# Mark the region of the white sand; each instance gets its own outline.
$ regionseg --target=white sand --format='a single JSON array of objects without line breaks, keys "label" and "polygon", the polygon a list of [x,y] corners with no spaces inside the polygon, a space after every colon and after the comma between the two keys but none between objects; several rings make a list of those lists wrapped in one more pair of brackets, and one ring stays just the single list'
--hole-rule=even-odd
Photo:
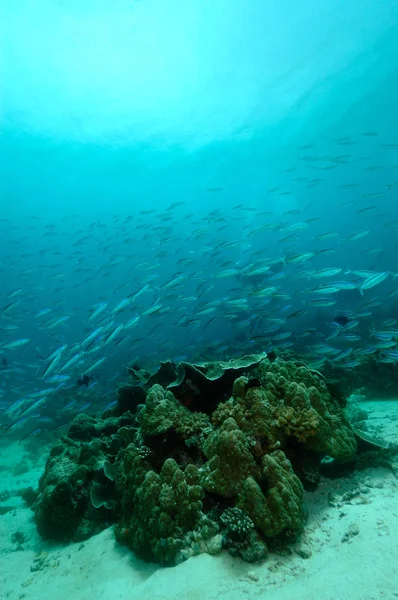
[{"label": "white sand", "polygon": [[[140,561],[131,552],[115,544],[111,528],[83,543],[66,546],[44,543],[36,532],[31,512],[17,496],[1,502],[0,506],[16,506],[0,518],[0,599],[57,600],[240,600],[250,599],[273,600],[392,600],[398,597],[398,480],[389,469],[368,469],[340,480],[323,479],[315,493],[305,493],[310,515],[302,539],[289,556],[272,555],[262,564],[249,565],[224,553],[215,557],[200,555],[174,568],[163,568]],[[12,475],[16,464],[20,463],[23,448],[15,446],[2,451],[2,463],[8,469],[0,471],[1,489],[16,490],[35,483],[43,468],[42,458],[24,474]],[[373,411],[369,419],[369,429],[385,420],[388,425],[388,436],[398,441],[398,403],[378,402],[373,406],[365,402],[362,407]],[[17,531],[23,531],[28,538],[19,550],[11,535]],[[334,505],[328,502],[329,493],[334,494]],[[348,532],[347,541],[341,541]]]}]

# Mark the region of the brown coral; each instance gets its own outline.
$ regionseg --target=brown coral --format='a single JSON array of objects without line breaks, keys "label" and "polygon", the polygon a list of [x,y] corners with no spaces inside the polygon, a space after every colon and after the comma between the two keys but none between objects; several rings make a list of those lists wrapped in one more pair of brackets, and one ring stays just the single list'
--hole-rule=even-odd
[{"label": "brown coral", "polygon": [[250,475],[255,475],[258,470],[252,454],[250,445],[246,437],[232,418],[228,418],[220,427],[210,435],[204,444],[203,450],[208,462],[202,467],[202,484],[205,490],[219,495],[223,497],[232,497],[237,495],[241,488],[245,479]]},{"label": "brown coral", "polygon": [[282,451],[276,451],[263,457],[262,462],[263,471],[261,480],[262,486],[251,476],[246,479],[238,498],[236,506],[244,511],[252,520],[255,526],[268,538],[276,537],[284,531],[297,532],[302,528],[303,518],[302,498],[303,488],[298,478],[294,473],[291,465]]},{"label": "brown coral", "polygon": [[138,418],[141,426],[141,430],[144,435],[153,436],[163,434],[172,429],[183,439],[187,439],[193,435],[198,434],[205,428],[209,426],[210,422],[209,418],[206,414],[198,412],[192,412],[178,401],[170,391],[165,391],[159,384],[155,384],[148,392],[146,403],[139,414]]},{"label": "brown coral", "polygon": [[233,417],[242,431],[256,440],[267,444],[270,449],[286,445],[289,439],[294,439],[305,445],[307,449],[321,454],[325,454],[342,461],[350,460],[355,456],[356,450],[355,435],[348,423],[337,400],[332,397],[324,381],[304,367],[280,360],[273,362],[264,359],[260,364],[258,371],[260,386],[252,387],[245,391],[249,380],[242,376],[234,383],[233,396],[226,402],[219,404],[212,417],[213,425],[220,425],[225,418]]}]

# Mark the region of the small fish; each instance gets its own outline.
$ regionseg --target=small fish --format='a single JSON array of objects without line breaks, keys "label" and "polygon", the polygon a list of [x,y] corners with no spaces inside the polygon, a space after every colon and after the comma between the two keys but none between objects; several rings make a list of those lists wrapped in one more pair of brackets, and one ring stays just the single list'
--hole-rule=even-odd
[{"label": "small fish", "polygon": [[382,322],[381,325],[384,327],[392,327],[397,323],[397,319],[393,318],[389,319],[388,319]]},{"label": "small fish", "polygon": [[12,302],[3,307],[0,311],[0,316],[3,315],[8,315],[9,312],[14,308],[20,304],[20,301],[18,300],[13,302]]},{"label": "small fish", "polygon": [[19,443],[37,435],[39,435],[42,431],[41,427],[36,429],[28,433],[19,439]]},{"label": "small fish", "polygon": [[353,319],[349,321],[347,321],[349,322],[345,324],[347,325],[344,325],[344,330],[350,330],[358,326],[359,322],[357,319]]},{"label": "small fish", "polygon": [[4,349],[13,349],[21,347],[30,342],[30,339],[28,338],[21,338],[23,339],[19,339],[12,342],[10,342],[2,347]]},{"label": "small fish", "polygon": [[124,324],[124,328],[126,329],[134,327],[138,322],[140,318],[140,316],[139,315],[132,318]]},{"label": "small fish", "polygon": [[384,281],[386,280],[389,275],[389,272],[382,272],[371,276],[366,279],[365,280],[359,288],[362,295],[364,290],[370,289],[380,284]]},{"label": "small fish", "polygon": [[238,269],[226,269],[217,273],[215,277],[218,279],[222,279],[232,277],[237,275],[241,273],[240,272]]},{"label": "small fish", "polygon": [[56,388],[47,388],[45,389],[30,393],[29,396],[30,399],[41,398],[45,397],[52,394],[53,393],[58,389]]},{"label": "small fish", "polygon": [[373,248],[369,248],[364,250],[363,252],[367,254],[376,254],[384,251],[383,250],[383,249],[379,247],[375,247]]},{"label": "small fish", "polygon": [[371,336],[376,338],[377,340],[382,341],[390,341],[392,340],[392,336],[389,332],[379,331],[373,331],[372,333],[371,331]]},{"label": "small fish", "polygon": [[129,297],[130,301],[132,302],[137,299],[137,298],[148,290],[149,290],[150,286],[149,283],[147,283],[144,285],[135,292],[131,293]]},{"label": "small fish", "polygon": [[115,315],[122,311],[125,308],[131,304],[131,302],[130,298],[125,298],[116,305],[116,306],[111,312],[112,315]]},{"label": "small fish", "polygon": [[285,262],[289,264],[301,264],[307,261],[316,255],[315,254],[314,252],[309,252],[305,253],[297,254],[291,257],[285,259]]},{"label": "small fish", "polygon": [[306,301],[305,304],[309,304],[316,307],[328,307],[333,305],[336,304],[336,300],[335,300],[328,298],[318,298],[320,299],[315,299]]},{"label": "small fish", "polygon": [[246,277],[251,277],[265,274],[269,271],[270,267],[269,265],[263,265],[265,266],[253,267],[246,270],[242,271],[242,275]]},{"label": "small fish", "polygon": [[348,348],[336,356],[335,356],[333,360],[336,361],[342,360],[351,354],[353,350],[353,348]]},{"label": "small fish", "polygon": [[249,298],[252,297],[258,297],[262,298],[271,296],[271,295],[279,289],[278,287],[268,286],[270,287],[264,287],[254,291],[253,292],[249,294]]},{"label": "small fish", "polygon": [[121,324],[116,326],[115,327],[108,336],[105,340],[103,344],[104,346],[108,344],[117,337],[122,330],[123,330],[124,326],[125,325]]},{"label": "small fish", "polygon": [[319,278],[330,277],[335,275],[341,272],[342,268],[326,268],[319,271],[315,272],[311,274],[311,278]]},{"label": "small fish", "polygon": [[76,354],[69,359],[60,369],[59,373],[61,373],[65,371],[74,365],[84,357],[84,353],[82,352]]},{"label": "small fish", "polygon": [[167,207],[166,211],[167,210],[172,210],[178,207],[183,206],[186,204],[185,201],[177,201],[172,203]]},{"label": "small fish", "polygon": [[287,319],[296,318],[294,317],[300,316],[306,313],[305,312],[304,310],[298,310],[294,312],[287,316]]},{"label": "small fish", "polygon": [[41,310],[34,316],[37,318],[44,316],[50,312],[51,312],[52,309],[50,308],[46,308]]},{"label": "small fish", "polygon": [[298,222],[291,225],[284,230],[287,232],[295,232],[299,231],[300,232],[305,229],[309,226],[308,223],[304,222]]},{"label": "small fish", "polygon": [[359,208],[356,212],[359,214],[370,212],[377,209],[376,208],[375,206],[367,206],[369,207],[364,207],[360,209]]},{"label": "small fish", "polygon": [[265,317],[265,320],[274,325],[276,325],[280,326],[285,324],[286,320],[287,319],[284,319],[276,317]]},{"label": "small fish", "polygon": [[334,285],[330,284],[332,285],[322,285],[309,291],[312,293],[328,294],[332,294],[337,293],[342,289],[338,286]]},{"label": "small fish", "polygon": [[394,362],[398,361],[398,350],[388,350],[383,353],[384,355],[385,356],[391,358],[393,362]]},{"label": "small fish", "polygon": [[334,238],[339,236],[339,233],[335,232],[327,232],[325,233],[320,234],[316,236],[314,236],[315,241],[316,240],[326,240]]},{"label": "small fish", "polygon": [[63,345],[54,350],[48,357],[47,355],[46,361],[48,362],[52,361],[55,357],[62,354],[67,347],[67,345]]},{"label": "small fish", "polygon": [[291,336],[293,334],[290,332],[281,332],[273,337],[272,340],[273,341],[278,341],[285,340]]},{"label": "small fish", "polygon": [[91,372],[96,369],[104,363],[106,359],[107,358],[103,357],[99,359],[91,366],[82,373],[82,377],[83,377]]},{"label": "small fish", "polygon": [[58,364],[61,358],[62,354],[62,352],[60,352],[60,353],[54,356],[45,369],[42,375],[42,379],[45,379],[54,371]]},{"label": "small fish", "polygon": [[370,233],[370,231],[368,230],[363,230],[365,231],[360,231],[352,234],[345,238],[345,241],[356,241],[363,238],[364,237]]},{"label": "small fish", "polygon": [[47,400],[47,396],[43,396],[21,411],[19,416],[21,417],[23,415],[25,416],[32,413],[32,412],[36,410],[44,404],[45,404]]},{"label": "small fish", "polygon": [[282,213],[284,215],[295,216],[301,214],[301,210],[297,209],[293,209]]},{"label": "small fish", "polygon": [[386,193],[384,192],[372,192],[368,193],[360,195],[360,198],[377,197],[382,196]]},{"label": "small fish", "polygon": [[338,339],[351,342],[359,341],[361,338],[361,336],[357,334],[341,334]]},{"label": "small fish", "polygon": [[364,348],[358,349],[355,351],[355,355],[358,356],[367,356],[372,354],[376,352],[377,350],[376,348],[372,347],[366,347]]},{"label": "small fish", "polygon": [[69,375],[56,374],[58,375],[54,375],[48,378],[46,378],[46,382],[51,383],[63,383],[69,380],[72,377]]},{"label": "small fish", "polygon": [[65,322],[70,319],[70,316],[63,316],[53,321],[48,325],[46,325],[44,326],[48,329],[52,329]]},{"label": "small fish", "polygon": [[96,329],[83,340],[80,344],[82,348],[86,348],[87,349],[93,341],[97,338],[104,329],[105,328],[101,326]]},{"label": "small fish", "polygon": [[195,312],[195,315],[198,316],[204,316],[213,313],[216,309],[216,307],[209,307]]},{"label": "small fish", "polygon": [[393,348],[397,345],[397,342],[394,340],[389,340],[385,341],[379,341],[374,344],[373,347],[379,350],[381,350]]},{"label": "small fish", "polygon": [[89,316],[88,321],[94,320],[95,319],[104,311],[107,306],[107,303],[103,302],[104,303],[101,303],[95,307],[91,315]]},{"label": "small fish", "polygon": [[184,273],[177,273],[160,288],[161,289],[170,289],[180,285],[186,281],[187,277]]},{"label": "small fish", "polygon": [[147,309],[141,313],[141,316],[152,316],[152,315],[157,313],[162,309],[162,305],[157,304]]},{"label": "small fish", "polygon": [[340,367],[349,369],[354,368],[361,365],[361,361],[359,360],[353,360],[345,363],[341,363],[340,366]]},{"label": "small fish", "polygon": [[18,288],[13,290],[7,295],[7,299],[11,299],[19,295],[23,292],[23,290],[22,288]]},{"label": "small fish", "polygon": [[338,282],[333,282],[335,286],[339,288],[341,290],[339,291],[346,290],[350,290],[357,289],[357,285],[353,282],[347,281],[336,281]]},{"label": "small fish", "polygon": [[361,270],[348,270],[343,274],[347,275],[348,274],[352,274],[363,279],[367,279],[377,274],[376,273],[375,271]]}]

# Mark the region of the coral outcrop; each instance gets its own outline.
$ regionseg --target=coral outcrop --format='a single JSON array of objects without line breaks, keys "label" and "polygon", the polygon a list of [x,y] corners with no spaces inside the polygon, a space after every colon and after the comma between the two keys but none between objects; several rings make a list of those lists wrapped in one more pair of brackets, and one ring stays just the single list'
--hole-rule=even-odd
[{"label": "coral outcrop", "polygon": [[119,389],[117,405],[99,420],[83,414],[73,422],[68,432],[54,447],[48,460],[34,507],[38,529],[43,536],[61,539],[82,539],[111,523],[116,523],[116,538],[145,559],[170,566],[201,552],[215,553],[225,549],[249,562],[265,558],[270,547],[287,543],[298,536],[304,525],[303,486],[317,485],[321,458],[328,456],[341,463],[354,460],[357,452],[355,435],[344,415],[340,402],[332,394],[322,377],[301,364],[255,356],[224,363],[197,365],[164,363],[155,375],[132,369],[132,385]]},{"label": "coral outcrop", "polygon": [[261,452],[260,445],[270,449],[284,447],[295,441],[316,453],[328,455],[338,460],[347,461],[355,458],[356,448],[355,435],[339,403],[331,394],[325,382],[304,366],[298,366],[291,362],[276,361],[272,363],[266,359],[261,362],[257,372],[258,379],[253,382],[245,377],[238,378],[233,385],[233,396],[224,403],[219,404],[212,417],[213,424],[217,425],[221,423],[229,416],[233,417],[245,434],[251,436],[257,445],[257,451]]},{"label": "coral outcrop", "polygon": [[123,496],[122,505],[122,517],[116,528],[118,539],[135,549],[141,557],[167,565],[177,564],[188,557],[213,548],[218,552],[221,548],[221,540],[217,541],[218,525],[204,515],[202,501],[204,497],[204,491],[200,483],[199,471],[195,465],[189,463],[183,471],[172,458],[166,459],[159,473],[154,472],[148,463],[140,457],[134,446],[129,445],[124,459],[123,471],[118,484],[120,492]]}]

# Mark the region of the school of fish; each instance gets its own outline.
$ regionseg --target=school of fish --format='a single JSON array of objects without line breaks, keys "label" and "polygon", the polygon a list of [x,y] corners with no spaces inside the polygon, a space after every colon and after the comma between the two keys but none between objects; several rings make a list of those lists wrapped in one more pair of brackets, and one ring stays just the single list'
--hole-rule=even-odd
[{"label": "school of fish", "polygon": [[[109,218],[87,219],[77,214],[67,215],[56,224],[34,215],[13,222],[0,212],[0,424],[5,432],[16,433],[22,440],[41,431],[61,429],[79,412],[103,410],[115,402],[115,388],[126,381],[128,364],[154,369],[164,359],[192,361],[226,359],[243,354],[274,351],[305,360],[310,367],[321,370],[326,361],[342,369],[355,369],[366,355],[373,354],[379,362],[398,363],[398,144],[380,138],[375,131],[330,140],[326,154],[313,145],[301,146],[295,161],[273,177],[256,198],[230,204],[228,185],[215,181],[214,187],[203,189],[204,207],[185,201],[168,202],[163,208],[131,209],[129,214],[113,214]],[[368,153],[361,154],[365,142]]]}]

